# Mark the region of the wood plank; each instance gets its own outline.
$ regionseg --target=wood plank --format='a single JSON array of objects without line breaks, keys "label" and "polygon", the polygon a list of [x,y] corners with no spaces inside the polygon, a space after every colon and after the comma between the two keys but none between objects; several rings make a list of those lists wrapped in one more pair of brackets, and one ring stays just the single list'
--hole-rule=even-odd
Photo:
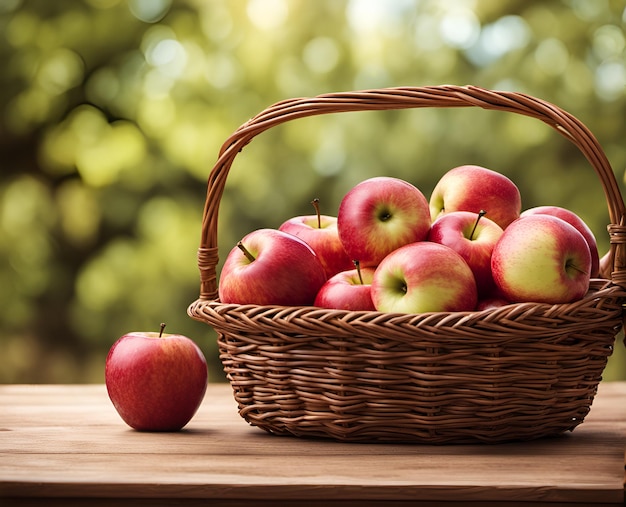
[{"label": "wood plank", "polygon": [[234,501],[264,498],[275,502],[292,500],[329,501],[364,501],[485,502],[529,502],[595,504],[623,504],[624,456],[626,437],[626,383],[609,383],[600,385],[600,392],[586,421],[569,435],[527,443],[451,446],[351,444],[273,436],[249,426],[239,417],[228,385],[210,385],[200,411],[183,432],[171,434],[141,433],[127,428],[115,411],[102,386],[0,386],[0,497],[37,496],[92,498],[122,497],[157,498],[177,497]]},{"label": "wood plank", "polygon": [[[463,501],[461,505],[457,500],[452,502],[403,500],[324,500],[322,504],[318,500],[306,498],[296,500],[287,500],[258,498],[253,500],[247,499],[215,499],[193,498],[178,499],[168,498],[151,498],[147,499],[127,498],[93,498],[59,497],[61,498],[3,498],[3,507],[11,507],[15,506],[24,507],[83,507],[87,505],[94,507],[110,507],[113,502],[116,507],[172,507],[176,506],[195,507],[248,507],[252,505],[259,507],[313,507],[369,507],[457,507],[514,507],[571,507],[572,503],[552,502],[530,502],[522,501],[505,502]],[[586,504],[577,504],[586,507],[615,507],[615,504],[593,502]]]}]

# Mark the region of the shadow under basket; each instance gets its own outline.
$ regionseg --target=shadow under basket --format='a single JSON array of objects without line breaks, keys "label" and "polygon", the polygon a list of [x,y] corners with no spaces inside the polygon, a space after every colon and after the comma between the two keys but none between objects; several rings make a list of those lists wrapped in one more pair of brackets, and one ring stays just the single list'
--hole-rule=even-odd
[{"label": "shadow under basket", "polygon": [[[188,315],[211,326],[217,331],[220,357],[243,420],[272,434],[324,438],[345,442],[468,443],[493,443],[553,436],[575,429],[588,414],[617,334],[622,329],[626,282],[623,245],[626,241],[625,207],[611,167],[597,141],[578,120],[552,104],[520,93],[491,91],[469,86],[437,86],[418,88],[394,88],[330,94],[278,102],[241,126],[224,144],[209,178],[199,257],[201,284],[200,298],[189,306]],[[340,112],[431,107],[468,107],[472,106],[521,114],[539,119],[573,142],[596,170],[605,191],[611,222],[608,228],[612,247],[602,260],[601,278],[591,280],[589,293],[582,299],[569,304],[519,303],[482,311],[412,314],[343,311],[317,308],[223,304],[217,299],[217,214],[226,179],[236,154],[258,134],[280,123],[307,116]]]}]

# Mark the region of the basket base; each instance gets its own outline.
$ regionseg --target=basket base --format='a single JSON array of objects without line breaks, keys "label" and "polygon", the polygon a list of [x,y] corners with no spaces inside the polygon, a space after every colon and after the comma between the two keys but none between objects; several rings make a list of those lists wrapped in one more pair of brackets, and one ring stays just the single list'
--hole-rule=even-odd
[{"label": "basket base", "polygon": [[[244,382],[229,375],[234,397],[237,402],[240,416],[248,423],[273,435],[334,440],[340,442],[370,443],[467,444],[525,441],[556,436],[573,430],[581,424],[590,410],[600,378],[590,379],[586,385],[580,384],[570,389],[555,385],[551,390],[515,383],[508,386],[492,386],[481,391],[469,386],[465,388],[446,386],[418,388],[414,385],[373,386],[370,382],[345,384],[325,382],[314,387],[295,381],[300,385],[289,392],[261,382],[252,384],[249,378]],[[230,360],[223,358],[227,366]]]}]

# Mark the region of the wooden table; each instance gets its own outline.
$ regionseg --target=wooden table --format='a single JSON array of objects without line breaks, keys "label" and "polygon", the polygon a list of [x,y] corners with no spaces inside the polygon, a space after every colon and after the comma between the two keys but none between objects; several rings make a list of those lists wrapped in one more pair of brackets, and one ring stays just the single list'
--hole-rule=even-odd
[{"label": "wooden table", "polygon": [[0,385],[0,505],[109,505],[115,497],[114,505],[179,505],[171,499],[186,499],[185,505],[238,506],[242,505],[303,506],[389,505],[454,506],[504,506],[622,505],[624,501],[624,453],[626,446],[626,382],[602,383],[587,420],[573,432],[558,437],[527,443],[439,446],[413,445],[351,444],[273,436],[247,425],[238,415],[229,385],[211,384],[199,412],[181,433],[142,433],[129,429],[120,419],[109,400],[104,386]]}]

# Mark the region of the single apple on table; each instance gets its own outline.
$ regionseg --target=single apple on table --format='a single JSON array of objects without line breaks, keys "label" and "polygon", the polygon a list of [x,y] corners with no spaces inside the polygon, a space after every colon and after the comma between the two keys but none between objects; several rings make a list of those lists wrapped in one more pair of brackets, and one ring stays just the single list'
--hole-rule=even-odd
[{"label": "single apple on table", "polygon": [[364,310],[369,311],[375,310],[371,294],[371,285],[375,269],[370,267],[360,268],[359,262],[355,260],[355,269],[344,271],[339,273],[328,279],[320,289],[315,299],[314,306],[323,308],[356,311]]},{"label": "single apple on table", "polygon": [[119,415],[133,429],[145,431],[178,431],[188,423],[197,411],[204,397],[208,380],[207,363],[201,350],[190,338],[177,334],[162,334],[166,324],[161,324],[161,332],[131,332],[120,337],[112,346],[106,359],[105,368],[105,382],[108,394]]},{"label": "single apple on table", "polygon": [[352,261],[347,254],[339,237],[337,226],[337,217],[321,214],[319,206],[319,199],[313,199],[312,204],[316,210],[316,215],[307,215],[292,217],[280,225],[279,230],[295,235],[307,243],[318,256],[325,270],[328,279],[337,273],[352,269]]},{"label": "single apple on table", "polygon": [[340,238],[350,259],[359,259],[362,267],[376,267],[387,254],[404,245],[426,239],[431,221],[427,199],[418,188],[401,179],[389,177],[375,177],[363,181],[355,186],[345,195],[340,204],[337,225]]},{"label": "single apple on table", "polygon": [[492,252],[492,269],[494,280],[501,294],[511,302],[532,302],[556,304],[561,303],[570,303],[583,297],[588,290],[590,281],[591,255],[587,242],[581,233],[571,225],[563,220],[550,215],[538,214],[519,218],[506,229]]},{"label": "single apple on table", "polygon": [[463,211],[450,212],[442,215],[433,222],[428,238],[430,241],[447,246],[458,252],[468,264],[474,275],[476,281],[479,298],[483,298],[493,293],[495,286],[491,271],[491,258],[492,252],[503,231],[501,227],[485,216],[486,212],[482,210],[478,213]]},{"label": "single apple on table", "polygon": [[312,304],[317,293],[326,280],[325,271],[317,255],[307,243],[294,235],[274,229],[258,229],[246,235],[229,253],[222,268],[218,287],[219,299],[223,303],[296,306]]},{"label": "single apple on table", "polygon": [[483,209],[489,211],[489,218],[504,229],[514,220],[518,218],[521,212],[521,197],[519,189],[512,180],[500,173],[477,165],[464,165],[452,169],[445,173],[435,186],[431,194],[429,202],[431,216],[434,221],[442,214],[454,211],[468,211],[476,213]]},{"label": "single apple on table", "polygon": [[372,299],[377,310],[392,313],[412,313],[470,311],[475,309],[477,301],[477,288],[473,273],[464,259],[455,251],[449,247],[435,243],[424,241],[403,246],[389,254],[376,269],[372,283]]},{"label": "single apple on table", "polygon": [[564,220],[577,229],[583,236],[589,245],[592,262],[590,274],[591,278],[595,278],[599,276],[599,254],[595,236],[592,231],[582,218],[572,211],[568,209],[556,206],[547,205],[530,208],[522,212],[520,216],[527,216],[537,214],[547,214]]}]

